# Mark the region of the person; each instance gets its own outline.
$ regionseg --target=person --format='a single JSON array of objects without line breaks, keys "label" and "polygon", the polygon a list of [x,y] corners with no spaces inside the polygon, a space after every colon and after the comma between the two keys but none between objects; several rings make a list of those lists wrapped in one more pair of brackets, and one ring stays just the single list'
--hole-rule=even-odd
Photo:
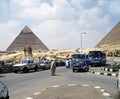
[{"label": "person", "polygon": [[55,76],[56,64],[56,60],[54,58],[51,63],[50,72],[51,70],[51,76]]},{"label": "person", "polygon": [[4,61],[1,61],[0,59],[0,73],[3,73],[4,71],[5,65]]},{"label": "person", "polygon": [[70,63],[68,58],[65,62],[66,68],[69,68]]}]

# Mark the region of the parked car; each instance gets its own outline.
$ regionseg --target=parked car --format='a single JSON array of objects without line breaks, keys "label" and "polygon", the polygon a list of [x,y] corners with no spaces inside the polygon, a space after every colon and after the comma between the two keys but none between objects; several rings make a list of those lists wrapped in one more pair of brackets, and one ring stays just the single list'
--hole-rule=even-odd
[{"label": "parked car", "polygon": [[38,63],[38,68],[44,70],[50,69],[50,64],[51,66],[50,62],[46,61],[41,61],[39,62]]},{"label": "parked car", "polygon": [[8,88],[4,85],[6,84],[3,84],[0,80],[0,99],[9,99],[9,93]]},{"label": "parked car", "polygon": [[73,72],[79,71],[83,71],[88,72],[89,70],[89,64],[88,64],[84,61],[80,60],[82,61],[77,62],[74,64],[73,65]]},{"label": "parked car", "polygon": [[38,69],[38,64],[33,61],[35,60],[31,59],[25,59],[21,61],[20,62],[20,63],[13,65],[13,70],[16,74],[18,71],[23,71],[25,74],[25,72],[29,72],[29,70],[33,70],[37,71]]},{"label": "parked car", "polygon": [[89,60],[86,54],[82,53],[76,53],[78,54],[73,54],[72,57],[72,66],[73,72],[80,71],[80,70],[88,72],[86,71],[89,71]]},{"label": "parked car", "polygon": [[105,53],[104,53],[101,51],[89,51],[88,56],[90,61],[90,65],[93,66],[101,66],[106,64],[106,57]]}]

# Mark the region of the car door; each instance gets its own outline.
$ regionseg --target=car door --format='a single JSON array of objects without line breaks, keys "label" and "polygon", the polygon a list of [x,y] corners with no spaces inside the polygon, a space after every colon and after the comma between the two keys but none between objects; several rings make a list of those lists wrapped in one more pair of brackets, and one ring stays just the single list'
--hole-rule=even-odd
[{"label": "car door", "polygon": [[7,88],[0,80],[0,98],[4,97],[5,99],[7,96],[7,91],[8,93]]}]

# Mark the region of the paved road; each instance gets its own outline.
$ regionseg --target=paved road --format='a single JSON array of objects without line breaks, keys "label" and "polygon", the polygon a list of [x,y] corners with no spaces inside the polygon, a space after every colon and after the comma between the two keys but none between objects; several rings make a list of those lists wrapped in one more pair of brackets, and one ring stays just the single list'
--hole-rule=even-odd
[{"label": "paved road", "polygon": [[8,87],[10,91],[10,99],[25,99],[29,96],[33,95],[33,93],[34,93],[41,90],[42,89],[48,88],[48,87],[56,85],[64,85],[72,83],[77,84],[87,84],[93,86],[100,86],[106,90],[111,94],[114,99],[118,99],[118,91],[116,83],[117,79],[117,77],[113,77],[97,75],[92,74],[83,72],[79,73],[73,73],[71,69],[67,69],[64,67],[61,67],[57,68],[57,76],[50,76],[50,75],[49,71],[43,71],[33,72],[22,74],[24,73],[18,74],[11,73],[5,74],[2,75],[5,77],[1,77],[0,80],[4,82]]}]

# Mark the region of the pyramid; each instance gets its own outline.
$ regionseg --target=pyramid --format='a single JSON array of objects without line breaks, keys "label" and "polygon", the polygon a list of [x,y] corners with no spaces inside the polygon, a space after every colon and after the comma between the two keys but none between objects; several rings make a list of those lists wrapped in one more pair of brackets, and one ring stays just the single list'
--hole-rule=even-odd
[{"label": "pyramid", "polygon": [[20,33],[10,45],[6,50],[7,51],[23,51],[24,47],[29,46],[34,50],[50,50],[44,45],[46,44],[42,44],[44,43],[31,31],[31,29],[27,26],[26,25]]},{"label": "pyramid", "polygon": [[101,47],[105,47],[109,46],[116,45],[120,44],[120,22],[118,23],[117,23],[109,33],[95,46],[99,48]]}]

